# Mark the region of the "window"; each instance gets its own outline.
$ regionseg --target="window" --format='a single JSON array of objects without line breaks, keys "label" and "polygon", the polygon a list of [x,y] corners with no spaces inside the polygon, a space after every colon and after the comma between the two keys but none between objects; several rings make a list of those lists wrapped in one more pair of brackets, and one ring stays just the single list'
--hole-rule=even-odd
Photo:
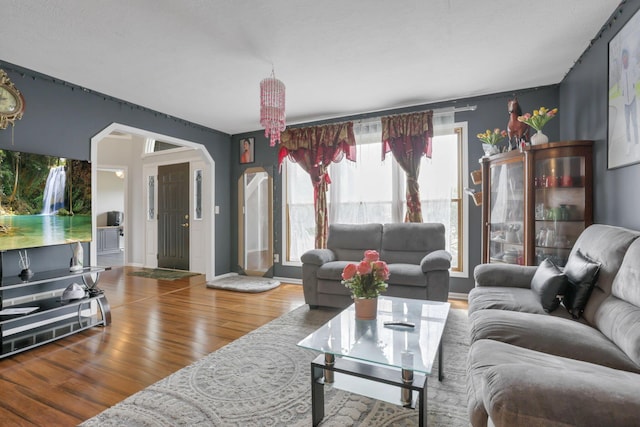
[{"label": "window", "polygon": [[313,196],[314,191],[309,175],[297,164],[286,159],[283,166],[283,187],[285,194],[282,200],[286,203],[283,207],[283,227],[284,245],[283,252],[285,256],[283,261],[299,265],[301,255],[308,250],[314,248],[315,236],[315,220]]},{"label": "window", "polygon": [[[357,145],[357,163],[344,160],[329,167],[331,182],[328,193],[329,223],[403,222],[406,204],[405,187],[405,174],[390,153],[381,161],[381,134],[378,120],[354,125]],[[433,159],[422,158],[419,178],[423,218],[424,222],[440,222],[445,224],[447,249],[452,255],[452,276],[464,275],[466,260],[465,252],[467,207],[462,190],[466,184],[466,124],[453,124],[451,119],[450,124],[434,126]],[[315,226],[313,200],[313,189],[308,175],[301,167],[287,159],[283,168],[284,192],[283,205],[284,264],[299,265],[302,253],[314,247]]]},{"label": "window", "polygon": [[464,136],[464,128],[460,125],[436,128],[433,142],[432,159],[422,158],[419,178],[420,192],[423,217],[423,222],[437,222],[445,224],[446,242],[446,248],[452,255],[452,272],[463,272],[465,264],[464,252],[466,213],[462,190],[466,184],[463,179],[466,170],[465,159],[466,146]]}]

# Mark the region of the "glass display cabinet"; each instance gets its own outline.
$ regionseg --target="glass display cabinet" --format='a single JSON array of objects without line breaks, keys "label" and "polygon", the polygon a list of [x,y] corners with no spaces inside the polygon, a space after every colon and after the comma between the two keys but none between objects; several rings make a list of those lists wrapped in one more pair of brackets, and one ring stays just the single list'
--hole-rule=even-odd
[{"label": "glass display cabinet", "polygon": [[593,222],[592,188],[592,141],[563,141],[525,147],[522,151],[513,151],[482,158],[483,212],[483,247],[482,262],[496,262],[525,265],[537,265],[549,257],[556,265],[564,266],[575,241],[582,231]]}]

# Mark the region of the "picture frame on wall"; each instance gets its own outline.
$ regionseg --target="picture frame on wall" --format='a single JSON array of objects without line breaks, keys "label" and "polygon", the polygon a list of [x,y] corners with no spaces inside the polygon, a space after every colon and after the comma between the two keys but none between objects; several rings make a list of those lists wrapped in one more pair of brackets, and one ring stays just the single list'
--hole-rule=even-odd
[{"label": "picture frame on wall", "polygon": [[254,162],[254,138],[242,138],[239,143],[240,155],[240,164],[248,164]]},{"label": "picture frame on wall", "polygon": [[640,12],[636,12],[632,18],[627,22],[611,40],[608,47],[608,67],[609,72],[608,91],[608,169],[612,169],[640,163],[640,108],[638,98],[640,94]]}]

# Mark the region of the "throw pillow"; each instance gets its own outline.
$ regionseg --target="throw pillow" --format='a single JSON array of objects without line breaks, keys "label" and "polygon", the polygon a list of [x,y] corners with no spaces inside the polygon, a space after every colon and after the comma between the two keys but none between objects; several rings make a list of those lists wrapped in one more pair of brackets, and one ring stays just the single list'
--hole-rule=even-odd
[{"label": "throw pillow", "polygon": [[578,249],[569,258],[564,268],[564,272],[568,279],[569,283],[563,299],[563,303],[570,314],[575,318],[579,318],[582,314],[593,289],[601,264],[585,255]]},{"label": "throw pillow", "polygon": [[539,265],[531,281],[531,289],[539,296],[542,307],[547,312],[551,312],[559,306],[560,301],[557,296],[563,294],[568,284],[567,277],[560,268],[553,264],[553,262],[547,258]]}]

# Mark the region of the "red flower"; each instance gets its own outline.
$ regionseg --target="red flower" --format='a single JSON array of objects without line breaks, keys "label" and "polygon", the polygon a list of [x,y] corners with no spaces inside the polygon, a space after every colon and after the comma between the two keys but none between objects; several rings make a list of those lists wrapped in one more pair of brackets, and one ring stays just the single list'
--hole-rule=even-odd
[{"label": "red flower", "polygon": [[357,271],[356,265],[354,264],[347,264],[344,268],[342,273],[342,277],[344,280],[348,280],[352,279],[355,275]]},{"label": "red flower", "polygon": [[364,257],[363,261],[374,262],[379,260],[379,255],[377,251],[373,250],[368,250],[364,252]]},{"label": "red flower", "polygon": [[362,260],[357,267],[357,273],[361,275],[365,275],[371,273],[372,269],[371,264],[372,263]]},{"label": "red flower", "polygon": [[387,265],[386,262],[382,261],[377,261],[373,263],[373,268],[375,272],[376,278],[379,280],[385,281],[389,279],[389,270]]}]

